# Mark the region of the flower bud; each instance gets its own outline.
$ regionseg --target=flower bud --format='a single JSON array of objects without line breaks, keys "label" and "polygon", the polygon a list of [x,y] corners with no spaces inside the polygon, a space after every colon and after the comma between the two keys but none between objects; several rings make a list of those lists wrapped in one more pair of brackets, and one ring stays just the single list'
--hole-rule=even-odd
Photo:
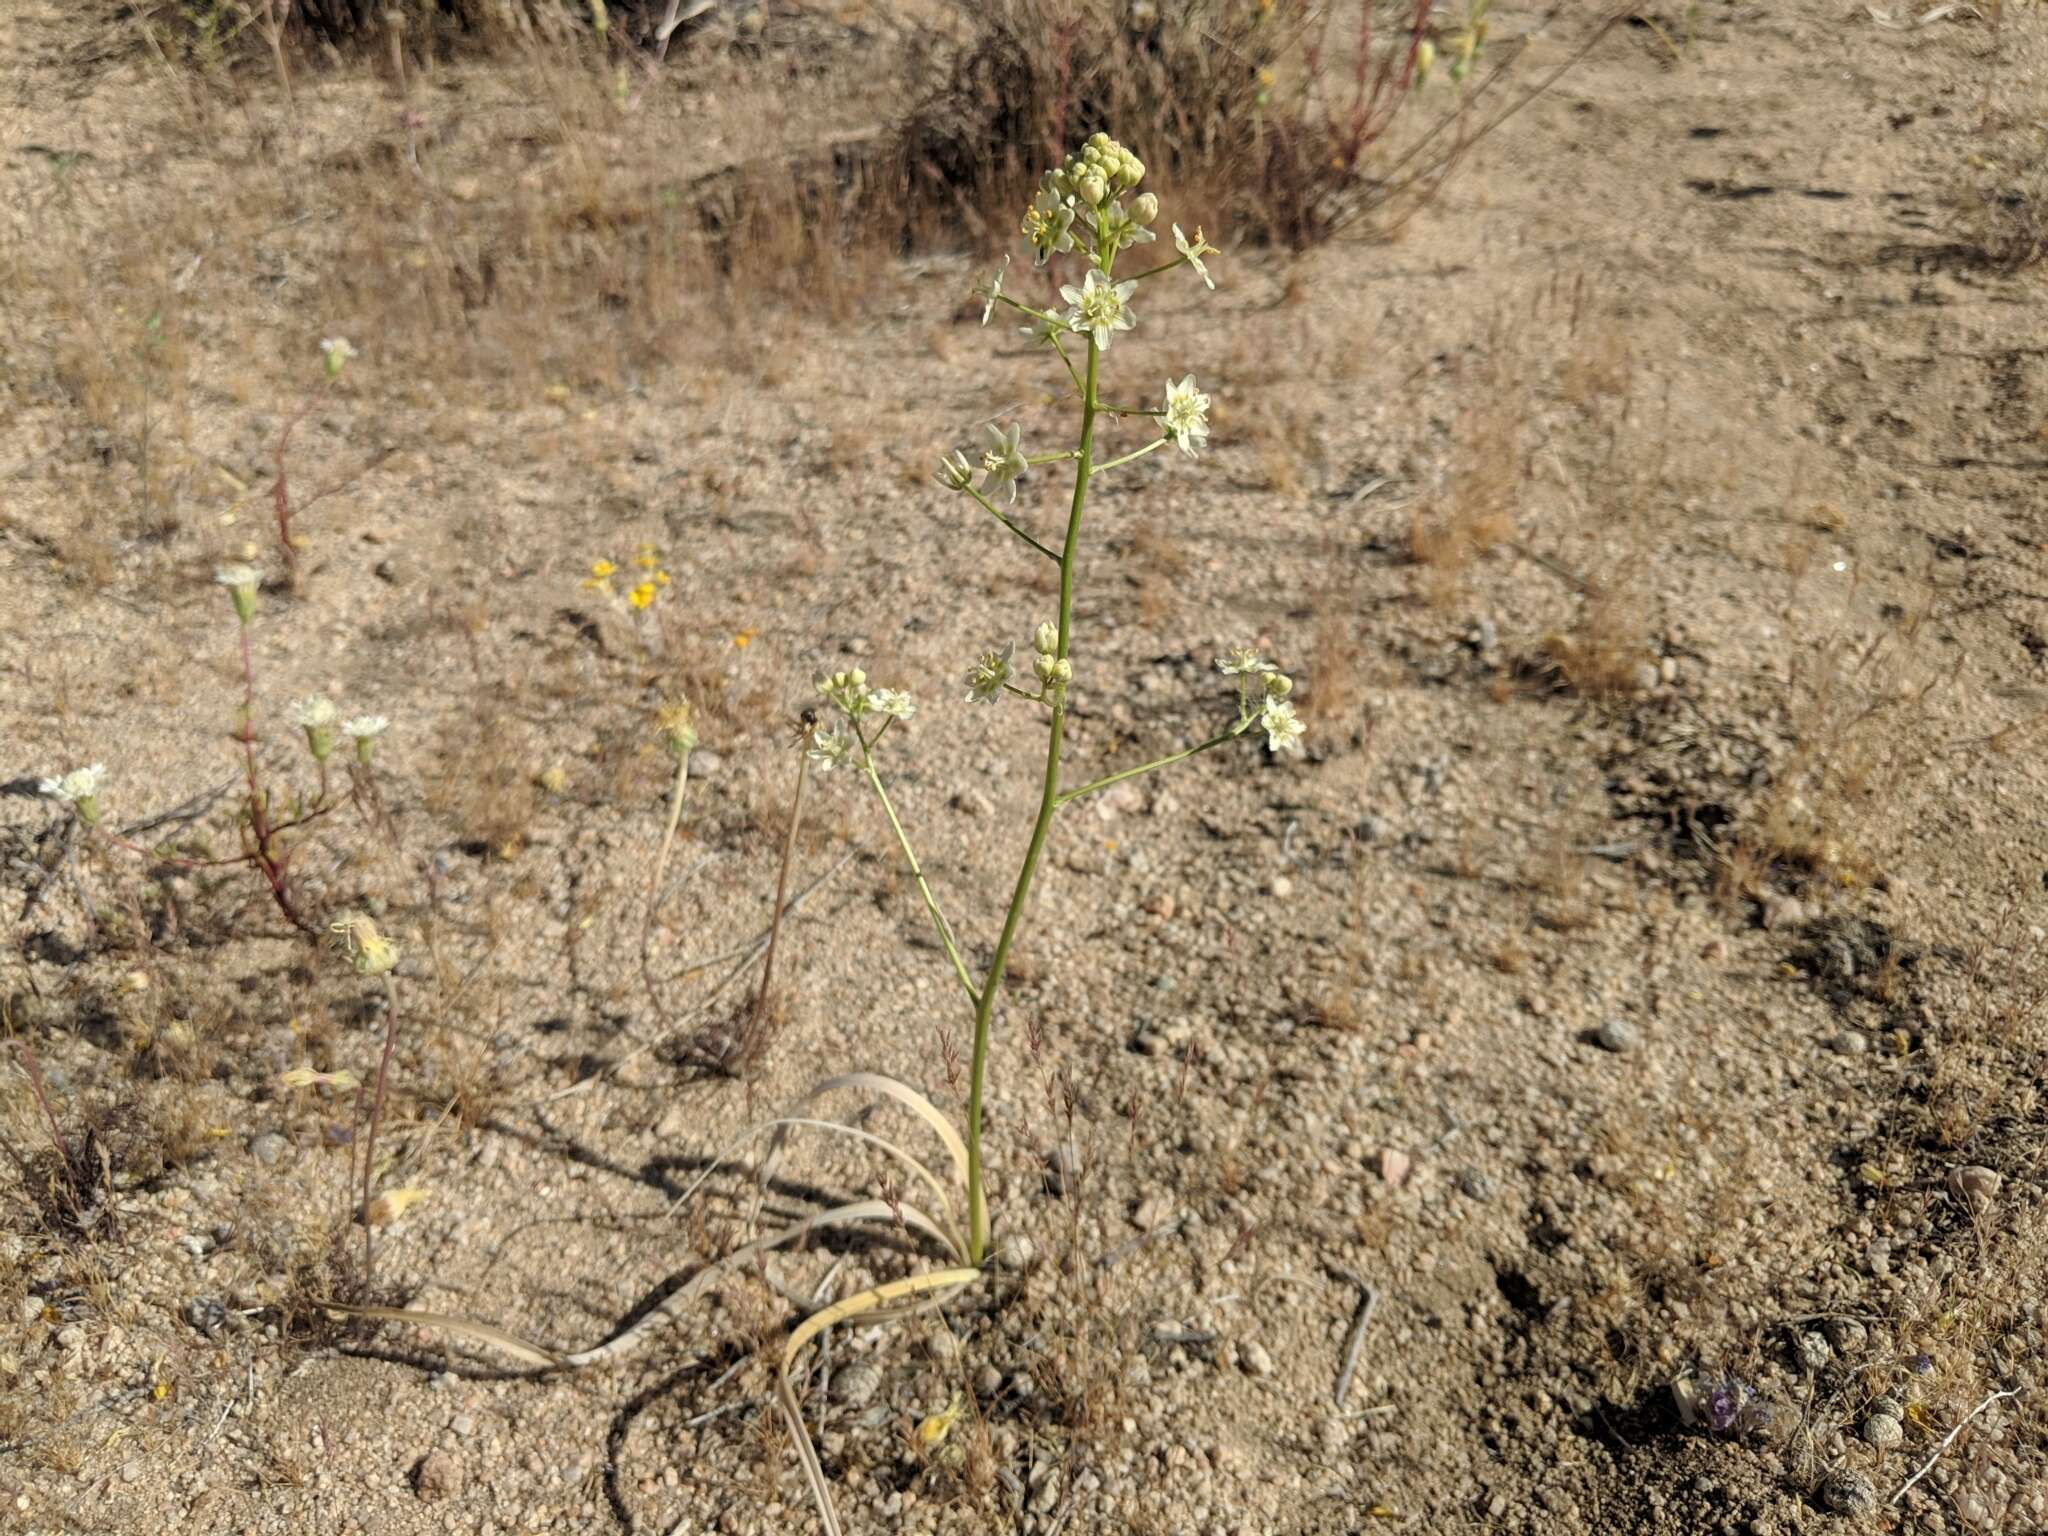
[{"label": "flower bud", "polygon": [[1057,626],[1048,620],[1038,625],[1034,638],[1034,648],[1041,655],[1047,656],[1056,654],[1058,648],[1059,632]]},{"label": "flower bud", "polygon": [[1080,198],[1091,207],[1099,207],[1107,195],[1107,185],[1100,175],[1091,172],[1081,178],[1078,189]]},{"label": "flower bud", "polygon": [[1273,698],[1285,698],[1290,694],[1293,686],[1291,678],[1284,674],[1274,672],[1264,675],[1264,685],[1266,694]]},{"label": "flower bud", "polygon": [[1040,652],[1035,658],[1034,663],[1036,674],[1041,682],[1049,682],[1053,677],[1058,661],[1056,657]]},{"label": "flower bud", "polygon": [[1417,46],[1415,54],[1415,76],[1418,81],[1427,81],[1434,67],[1436,52],[1433,42],[1427,39],[1422,39]]},{"label": "flower bud", "polygon": [[1132,216],[1139,225],[1148,226],[1156,220],[1159,214],[1160,206],[1157,196],[1151,193],[1146,193],[1138,196],[1132,203]]}]

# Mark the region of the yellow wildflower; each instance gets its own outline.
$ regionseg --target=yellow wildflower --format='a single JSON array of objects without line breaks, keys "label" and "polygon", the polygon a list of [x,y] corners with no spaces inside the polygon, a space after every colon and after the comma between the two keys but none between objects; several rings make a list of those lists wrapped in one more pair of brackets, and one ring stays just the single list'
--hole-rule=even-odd
[{"label": "yellow wildflower", "polygon": [[657,595],[657,588],[654,582],[648,581],[639,584],[632,588],[628,596],[629,603],[636,609],[644,609],[652,605]]},{"label": "yellow wildflower", "polygon": [[643,570],[654,570],[658,565],[658,558],[654,546],[643,544],[637,548],[634,564]]}]

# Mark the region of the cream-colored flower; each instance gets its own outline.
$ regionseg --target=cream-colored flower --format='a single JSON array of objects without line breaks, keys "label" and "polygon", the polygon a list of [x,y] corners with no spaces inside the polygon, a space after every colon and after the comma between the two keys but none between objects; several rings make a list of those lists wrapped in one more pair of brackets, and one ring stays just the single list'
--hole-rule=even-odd
[{"label": "cream-colored flower", "polygon": [[1014,649],[1014,645],[1006,644],[998,649],[991,649],[982,653],[970,669],[966,678],[968,701],[978,703],[991,703],[1000,698],[1012,674],[1011,659]]},{"label": "cream-colored flower", "polygon": [[336,706],[325,696],[314,697],[293,701],[286,709],[287,718],[300,727],[305,735],[310,752],[317,761],[323,762],[330,756],[334,743],[334,731],[339,718]]},{"label": "cream-colored flower", "polygon": [[816,691],[849,719],[858,719],[869,711],[871,698],[864,669],[855,668],[820,676],[815,681]]},{"label": "cream-colored flower", "polygon": [[1270,673],[1276,670],[1274,665],[1261,659],[1254,648],[1244,646],[1234,646],[1226,656],[1217,658],[1215,663],[1219,671],[1226,675],[1241,676]]},{"label": "cream-colored flower", "polygon": [[330,925],[343,951],[349,955],[358,973],[365,976],[385,975],[395,969],[401,957],[401,947],[381,934],[371,917],[359,914],[350,914]]},{"label": "cream-colored flower", "polygon": [[983,478],[980,489],[985,497],[999,489],[1006,489],[1008,501],[1015,502],[1017,482],[1028,473],[1028,461],[1021,449],[1021,424],[1013,423],[1006,429],[989,425],[991,445],[984,453],[981,463]]},{"label": "cream-colored flower", "polygon": [[1191,240],[1185,236],[1179,226],[1174,224],[1172,231],[1176,247],[1189,266],[1197,273],[1212,292],[1215,288],[1215,283],[1202,259],[1206,255],[1218,253],[1218,249],[1207,244],[1199,227]]},{"label": "cream-colored flower", "polygon": [[37,787],[42,795],[69,804],[89,800],[97,796],[106,776],[105,764],[97,763],[76,769],[56,778],[43,778]]},{"label": "cream-colored flower", "polygon": [[326,373],[329,379],[338,378],[348,362],[358,355],[356,349],[344,338],[335,337],[323,339],[320,348]]},{"label": "cream-colored flower", "polygon": [[942,457],[937,477],[941,484],[954,491],[966,491],[972,484],[975,470],[963,453],[957,451],[949,456]]},{"label": "cream-colored flower", "polygon": [[1136,288],[1135,280],[1114,284],[1097,269],[1091,267],[1080,289],[1070,285],[1061,287],[1061,295],[1070,306],[1067,322],[1074,330],[1090,333],[1099,349],[1107,349],[1114,332],[1130,329],[1136,321],[1128,303]]},{"label": "cream-colored flower", "polygon": [[678,698],[658,709],[656,720],[657,731],[670,754],[680,760],[698,745],[698,737],[694,727],[692,706],[686,698]]},{"label": "cream-colored flower", "polygon": [[869,692],[867,698],[868,707],[874,712],[901,721],[908,721],[915,712],[915,701],[906,690],[876,689]]},{"label": "cream-colored flower", "polygon": [[249,564],[238,563],[220,566],[215,573],[215,581],[229,589],[239,620],[246,624],[252,620],[262,580],[262,571]]},{"label": "cream-colored flower", "polygon": [[358,761],[365,765],[371,764],[376,739],[388,729],[390,723],[387,717],[379,715],[364,715],[350,718],[342,722],[341,729],[344,735],[354,742]]},{"label": "cream-colored flower", "polygon": [[1034,252],[1034,264],[1042,268],[1052,255],[1074,250],[1072,230],[1076,212],[1072,197],[1055,186],[1058,173],[1049,173],[1045,183],[1024,216],[1022,233]]},{"label": "cream-colored flower", "polygon": [[1269,697],[1260,716],[1259,726],[1267,733],[1269,750],[1277,753],[1284,750],[1300,750],[1299,739],[1305,732],[1305,725],[1296,715],[1293,705],[1283,698]]},{"label": "cream-colored flower", "polygon": [[828,770],[845,759],[852,744],[851,739],[843,730],[813,732],[805,756],[823,771]]},{"label": "cream-colored flower", "polygon": [[1194,376],[1190,374],[1177,384],[1169,380],[1166,387],[1163,421],[1165,431],[1174,437],[1182,451],[1193,457],[1206,444],[1208,436],[1207,414],[1210,402],[1209,396],[1196,390]]}]

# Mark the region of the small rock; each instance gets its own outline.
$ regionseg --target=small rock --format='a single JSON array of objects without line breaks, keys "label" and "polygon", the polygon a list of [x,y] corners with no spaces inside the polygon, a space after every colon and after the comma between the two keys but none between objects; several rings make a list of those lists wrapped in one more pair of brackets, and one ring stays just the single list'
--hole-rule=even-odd
[{"label": "small rock", "polygon": [[1261,1344],[1254,1341],[1242,1345],[1239,1350],[1239,1363],[1247,1373],[1257,1378],[1267,1378],[1274,1374],[1275,1366],[1270,1354]]},{"label": "small rock", "polygon": [[1868,1040],[1860,1031],[1853,1029],[1844,1029],[1832,1037],[1829,1045],[1837,1053],[1845,1055],[1860,1055],[1868,1049]]},{"label": "small rock", "polygon": [[929,1330],[924,1337],[923,1344],[927,1356],[941,1366],[950,1367],[959,1361],[962,1351],[962,1343],[950,1328],[940,1325]]},{"label": "small rock", "polygon": [[415,1493],[422,1501],[436,1502],[460,1495],[466,1481],[462,1465],[456,1457],[445,1451],[435,1450],[424,1455],[413,1469],[412,1480]]},{"label": "small rock", "polygon": [[286,1150],[287,1144],[283,1136],[274,1132],[266,1132],[253,1138],[249,1145],[250,1155],[263,1166],[274,1166],[279,1162]]},{"label": "small rock", "polygon": [[68,1324],[57,1331],[56,1342],[59,1347],[67,1351],[75,1351],[83,1346],[85,1336],[82,1327],[76,1324]]},{"label": "small rock", "polygon": [[721,770],[724,764],[723,755],[713,750],[701,748],[691,751],[689,765],[691,774],[699,778],[708,779],[715,777]]},{"label": "small rock", "polygon": [[1169,1220],[1172,1210],[1170,1202],[1160,1195],[1154,1194],[1146,1197],[1133,1212],[1132,1221],[1140,1230],[1148,1232],[1158,1229]]},{"label": "small rock", "polygon": [[978,1395],[985,1399],[992,1399],[1001,1391],[1003,1380],[1001,1372],[994,1365],[984,1365],[977,1374],[976,1387]]},{"label": "small rock", "polygon": [[1639,1042],[1640,1036],[1636,1027],[1626,1020],[1616,1018],[1603,1022],[1595,1032],[1594,1041],[1599,1047],[1612,1053],[1621,1054],[1633,1051]]},{"label": "small rock", "polygon": [[1794,930],[1804,926],[1809,916],[1806,906],[1799,898],[1774,892],[1766,892],[1761,899],[1762,925],[1766,931]]},{"label": "small rock", "polygon": [[1950,1194],[1974,1214],[1981,1215],[1987,1212],[1995,1202],[2002,1185],[2002,1176],[1995,1170],[1979,1165],[1969,1165],[1953,1169],[1947,1178]]},{"label": "small rock", "polygon": [[1799,1337],[1797,1349],[1799,1364],[1809,1374],[1818,1373],[1830,1363],[1833,1353],[1832,1348],[1824,1335],[1818,1332],[1806,1332]]},{"label": "small rock", "polygon": [[874,1398],[881,1385],[882,1373],[876,1365],[866,1360],[855,1360],[836,1368],[830,1377],[829,1392],[834,1400],[848,1407],[863,1407]]},{"label": "small rock", "polygon": [[1863,1422],[1860,1433],[1865,1442],[1880,1450],[1890,1450],[1903,1442],[1904,1431],[1901,1419],[1883,1414],[1872,1414]]},{"label": "small rock", "polygon": [[1870,1477],[1860,1471],[1844,1468],[1832,1473],[1823,1487],[1823,1501],[1833,1513],[1860,1517],[1874,1512],[1877,1506],[1876,1489]]},{"label": "small rock", "polygon": [[1294,887],[1292,879],[1288,876],[1283,874],[1273,875],[1269,882],[1268,887],[1269,894],[1276,898],[1285,898],[1291,895]]},{"label": "small rock", "polygon": [[1491,1200],[1497,1191],[1495,1181],[1483,1171],[1475,1168],[1464,1168],[1457,1174],[1457,1185],[1461,1192],[1474,1201],[1484,1203]]},{"label": "small rock", "polygon": [[1380,1150],[1378,1161],[1378,1169],[1381,1180],[1390,1187],[1399,1188],[1409,1179],[1413,1165],[1411,1157],[1399,1149],[1390,1147]]},{"label": "small rock", "polygon": [[378,562],[373,569],[373,574],[379,579],[389,584],[396,584],[398,577],[398,568],[393,558],[387,557]]},{"label": "small rock", "polygon": [[1851,1355],[1861,1352],[1867,1341],[1868,1333],[1865,1325],[1853,1318],[1831,1319],[1826,1326],[1828,1336],[1835,1350],[1842,1355]]},{"label": "small rock", "polygon": [[23,1323],[32,1325],[42,1319],[46,1305],[42,1298],[34,1295],[23,1296],[20,1305],[20,1318]]},{"label": "small rock", "polygon": [[226,1308],[219,1300],[209,1297],[195,1297],[188,1302],[185,1311],[186,1320],[196,1330],[209,1337],[217,1336],[225,1327],[227,1320]]},{"label": "small rock", "polygon": [[1027,1235],[1017,1234],[1000,1241],[992,1256],[997,1268],[1013,1273],[1027,1271],[1036,1259],[1035,1245]]}]

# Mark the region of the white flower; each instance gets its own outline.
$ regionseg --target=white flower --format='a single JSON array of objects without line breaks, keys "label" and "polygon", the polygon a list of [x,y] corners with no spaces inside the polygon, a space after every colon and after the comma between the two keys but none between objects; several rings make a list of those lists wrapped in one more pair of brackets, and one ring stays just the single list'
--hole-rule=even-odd
[{"label": "white flower", "polygon": [[1108,349],[1113,332],[1131,329],[1135,319],[1128,302],[1137,287],[1135,281],[1112,284],[1098,269],[1090,268],[1082,287],[1063,286],[1060,293],[1070,306],[1067,322],[1073,330],[1091,333],[1098,349]]},{"label": "white flower", "polygon": [[315,696],[311,698],[293,701],[287,706],[286,715],[291,722],[306,730],[331,729],[338,721],[338,710],[331,700],[323,696]]},{"label": "white flower", "polygon": [[357,356],[356,349],[345,338],[323,338],[320,348],[327,374],[330,379],[338,377],[348,362]]},{"label": "white flower", "polygon": [[967,698],[970,702],[991,703],[1000,697],[1011,675],[1011,657],[1015,646],[1006,643],[999,649],[992,649],[983,653],[969,670],[966,679],[968,689]]},{"label": "white flower", "polygon": [[1259,725],[1267,734],[1269,750],[1276,752],[1291,749],[1300,751],[1299,738],[1305,733],[1305,725],[1299,720],[1291,703],[1281,698],[1269,697],[1260,718]]},{"label": "white flower", "polygon": [[982,323],[985,327],[989,322],[994,309],[1002,297],[1002,282],[1011,258],[1006,254],[1001,265],[990,280],[985,292],[986,299]]},{"label": "white flower", "polygon": [[1215,288],[1215,284],[1201,258],[1206,255],[1218,253],[1216,248],[1207,244],[1200,229],[1196,231],[1191,242],[1176,223],[1172,228],[1175,245],[1181,255],[1212,292]]},{"label": "white flower", "polygon": [[361,741],[375,738],[386,730],[390,723],[387,717],[375,715],[352,717],[342,722],[341,727],[342,733],[354,740]]},{"label": "white flower", "polygon": [[231,564],[218,567],[214,576],[217,583],[232,590],[253,589],[259,588],[263,578],[260,570],[249,564]]},{"label": "white flower", "polygon": [[814,734],[805,756],[818,765],[821,771],[829,770],[844,759],[851,745],[850,739],[845,732],[835,729]]},{"label": "white flower", "polygon": [[1196,390],[1194,376],[1189,374],[1177,385],[1169,380],[1166,387],[1164,417],[1165,431],[1175,437],[1181,450],[1193,457],[1206,442],[1208,437],[1207,413],[1210,401],[1209,396]]},{"label": "white flower", "polygon": [[1029,465],[1020,448],[1021,425],[1014,423],[1006,430],[990,425],[988,431],[993,445],[983,454],[982,465],[984,475],[980,489],[985,497],[1000,488],[1007,489],[1009,501],[1014,502],[1016,497],[1016,482],[1026,474]]},{"label": "white flower", "polygon": [[964,453],[956,452],[951,455],[942,458],[938,474],[939,482],[954,491],[964,491],[972,484],[974,471]]},{"label": "white flower", "polygon": [[1226,675],[1241,676],[1270,673],[1277,670],[1273,664],[1263,661],[1251,647],[1235,646],[1226,656],[1217,658],[1215,663],[1219,671]]},{"label": "white flower", "polygon": [[867,694],[867,705],[873,711],[901,721],[908,721],[915,712],[915,704],[912,697],[906,690],[876,689]]},{"label": "white flower", "polygon": [[1052,255],[1074,250],[1072,230],[1075,214],[1074,202],[1054,185],[1054,173],[1050,173],[1023,219],[1022,233],[1034,250],[1034,264],[1042,267]]},{"label": "white flower", "polygon": [[96,797],[105,779],[106,771],[104,764],[97,763],[70,771],[60,778],[43,778],[37,787],[42,795],[70,805]]}]

